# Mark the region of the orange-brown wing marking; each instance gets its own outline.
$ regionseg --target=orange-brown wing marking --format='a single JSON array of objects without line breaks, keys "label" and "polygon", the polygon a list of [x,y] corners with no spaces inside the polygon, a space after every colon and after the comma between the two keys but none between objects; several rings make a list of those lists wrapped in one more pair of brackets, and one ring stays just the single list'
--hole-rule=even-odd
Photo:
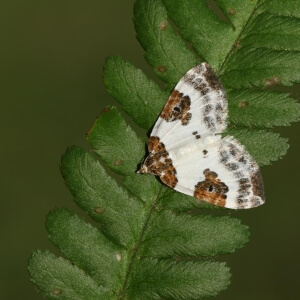
[{"label": "orange-brown wing marking", "polygon": [[182,125],[187,125],[191,119],[192,115],[189,111],[190,110],[191,102],[189,96],[185,95],[185,96],[177,90],[174,89],[169,98],[160,115],[160,117],[167,121],[168,122],[179,120],[181,121]]},{"label": "orange-brown wing marking", "polygon": [[178,180],[176,176],[176,171],[175,167],[171,164],[164,170],[164,175],[160,176],[160,179],[167,185],[172,188],[175,188],[176,184],[177,184]]},{"label": "orange-brown wing marking", "polygon": [[148,143],[148,148],[149,154],[147,158],[145,159],[144,164],[147,173],[156,175],[160,176],[160,179],[167,185],[173,188],[175,187],[178,181],[176,174],[176,170],[173,165],[172,161],[166,149],[164,144],[161,142],[159,138],[155,136],[151,136]]},{"label": "orange-brown wing marking", "polygon": [[205,180],[197,183],[195,186],[194,195],[197,198],[213,204],[215,205],[224,207],[226,203],[226,199],[227,197],[226,193],[228,192],[228,186],[218,178],[218,174],[208,169],[205,169],[203,173],[205,176]]}]

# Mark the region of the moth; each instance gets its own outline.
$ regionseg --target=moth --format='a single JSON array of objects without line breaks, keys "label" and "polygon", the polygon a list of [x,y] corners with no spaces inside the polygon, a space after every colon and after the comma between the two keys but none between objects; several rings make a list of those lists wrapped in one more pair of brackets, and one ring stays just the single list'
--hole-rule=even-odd
[{"label": "moth", "polygon": [[201,63],[187,72],[180,80],[173,90],[152,130],[148,144],[148,155],[144,161],[138,173],[152,174],[160,177],[163,183],[177,191],[211,203],[218,206],[234,209],[243,209],[257,207],[265,202],[262,177],[258,165],[245,148],[237,139],[229,135],[222,138],[221,134],[227,129],[228,104],[224,88],[208,63]]}]

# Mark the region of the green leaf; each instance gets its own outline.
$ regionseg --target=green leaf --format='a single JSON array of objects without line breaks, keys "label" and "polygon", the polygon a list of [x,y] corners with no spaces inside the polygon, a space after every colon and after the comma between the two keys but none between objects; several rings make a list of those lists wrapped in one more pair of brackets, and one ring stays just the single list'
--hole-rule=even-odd
[{"label": "green leaf", "polygon": [[296,17],[300,18],[300,9],[298,0],[289,0],[285,1],[275,0],[269,0],[267,1],[261,1],[259,2],[259,6],[257,8],[259,13],[260,12],[267,11],[273,13],[283,16]]},{"label": "green leaf", "polygon": [[277,50],[300,51],[299,28],[300,22],[299,18],[291,18],[291,16],[284,16],[276,14],[273,14],[268,11],[260,14],[253,21],[248,27],[244,38],[240,42],[240,46],[244,46],[248,45],[257,47],[264,47],[271,48]]},{"label": "green leaf", "polygon": [[197,262],[185,261],[163,260],[145,259],[138,264],[133,274],[126,292],[127,299],[183,299],[199,299],[214,296],[220,291],[224,290],[229,283],[230,274],[228,268],[224,263],[214,262]]},{"label": "green leaf", "polygon": [[[244,246],[249,239],[248,227],[241,224],[240,220],[227,216],[226,210],[177,192],[161,184],[158,178],[136,173],[146,153],[146,144],[126,123],[115,107],[107,107],[100,115],[89,131],[87,139],[92,149],[90,153],[78,147],[70,147],[63,156],[61,166],[62,175],[78,206],[88,213],[97,226],[93,226],[65,209],[57,209],[49,214],[46,224],[50,239],[66,258],[58,258],[48,252],[35,252],[30,260],[28,268],[33,281],[48,299],[183,299],[199,299],[216,295],[229,285],[230,273],[224,262],[212,261],[215,256],[231,253]],[[216,8],[208,8],[207,1],[191,0],[137,0],[134,9],[134,19],[137,37],[145,51],[145,57],[158,78],[167,83],[167,89],[174,86],[186,71],[203,59],[213,66],[223,83],[228,97],[229,109],[228,130],[223,135],[233,135],[241,142],[260,165],[266,165],[281,158],[286,152],[288,147],[287,140],[268,130],[275,126],[285,126],[300,119],[300,105],[286,93],[269,91],[277,85],[289,86],[300,81],[299,68],[300,9],[297,0],[281,1],[277,0],[261,1],[215,0]],[[136,124],[148,130],[153,125],[169,95],[130,63],[119,57],[108,58],[104,70],[104,80],[106,87]],[[120,185],[108,175],[105,168],[123,176]],[[218,209],[217,216],[209,215],[214,209]]]},{"label": "green leaf", "polygon": [[287,86],[300,82],[300,73],[298,72],[300,65],[300,52],[274,50],[267,48],[254,48],[246,46],[238,51],[227,60],[222,70],[221,77],[223,84],[228,88],[251,88],[252,86],[259,87],[263,87],[282,84],[282,85]]},{"label": "green leaf", "polygon": [[36,251],[32,256],[29,262],[28,269],[33,279],[31,280],[35,283],[48,299],[89,299],[93,300],[104,299],[111,299],[112,295],[110,291],[97,283],[89,276],[85,272],[69,262],[69,261],[62,258],[58,258],[53,254],[48,252]]},{"label": "green leaf", "polygon": [[135,2],[134,13],[134,20],[137,38],[142,46],[146,51],[145,58],[152,67],[154,72],[157,77],[168,83],[175,84],[182,76],[186,71],[197,64],[197,61],[194,55],[186,46],[182,39],[178,36],[168,20],[167,11],[160,0],[147,1],[143,0],[139,0]]},{"label": "green leaf", "polygon": [[252,13],[257,1],[238,1],[234,0],[218,1],[223,12],[229,17],[231,14],[229,13],[230,9],[233,11],[237,11],[234,16],[234,23],[223,21],[212,11],[207,6],[206,1],[190,0],[180,1],[182,0],[163,0],[171,18],[177,26],[180,33],[184,39],[191,43],[197,54],[207,62],[217,71],[219,70],[226,56],[231,49],[239,35]]},{"label": "green leaf", "polygon": [[141,139],[138,138],[135,133],[125,122],[115,107],[107,107],[100,115],[91,128],[87,137],[88,141],[95,150],[93,151],[99,155],[106,164],[114,171],[122,175],[131,174],[137,170],[137,163],[143,158],[145,146]]},{"label": "green leaf", "polygon": [[123,179],[123,185],[127,190],[133,194],[138,198],[146,203],[147,203],[151,204],[156,195],[161,192],[160,190],[162,187],[158,180],[153,176],[141,176],[138,174],[133,174],[130,176],[125,176]]},{"label": "green leaf", "polygon": [[227,94],[230,100],[229,105],[229,119],[231,123],[238,126],[267,128],[271,128],[275,126],[288,126],[292,122],[299,121],[300,113],[300,107],[298,103],[286,93],[265,91],[261,91],[246,89],[241,90],[229,90]]},{"label": "green leaf", "polygon": [[[82,269],[88,272],[93,279],[101,286],[105,286],[111,289],[116,289],[116,283],[119,282],[119,288],[121,285],[120,278],[124,277],[126,272],[126,252],[122,248],[117,246],[104,236],[100,231],[77,216],[64,209],[57,209],[50,213],[47,219],[46,227],[49,233],[49,239],[58,247],[65,257]],[[112,272],[106,272],[109,268]]]},{"label": "green leaf", "polygon": [[[78,147],[70,147],[62,158],[61,171],[67,185],[73,195],[78,206],[87,211],[94,220],[102,224],[101,228],[104,233],[118,244],[123,245],[130,245],[135,239],[140,229],[137,225],[141,226],[144,220],[143,209],[144,206],[142,202],[128,194],[128,192],[117,184],[114,180],[107,175],[104,169],[98,161],[90,154]],[[107,141],[107,146],[109,145],[109,141]]]},{"label": "green leaf", "polygon": [[185,257],[192,256],[201,256],[205,257],[231,253],[240,248],[248,241],[249,234],[247,226],[241,225],[239,220],[223,216],[198,215],[192,216],[183,214],[177,215],[169,211],[163,211],[161,212],[154,212],[145,231],[140,251],[142,256],[162,258],[169,257],[176,255]]},{"label": "green leaf", "polygon": [[108,91],[118,102],[122,104],[122,109],[130,114],[135,122],[142,127],[147,129],[153,125],[157,118],[157,113],[165,103],[165,99],[168,97],[168,93],[161,90],[159,86],[147,78],[145,74],[140,70],[136,68],[130,63],[119,57],[111,57],[106,60],[104,72],[104,81]]}]

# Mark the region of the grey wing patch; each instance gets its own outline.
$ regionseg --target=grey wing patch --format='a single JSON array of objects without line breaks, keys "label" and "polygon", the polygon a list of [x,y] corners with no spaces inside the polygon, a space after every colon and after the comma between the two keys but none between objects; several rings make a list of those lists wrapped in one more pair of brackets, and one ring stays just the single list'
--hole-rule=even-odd
[{"label": "grey wing patch", "polygon": [[244,146],[239,143],[233,136],[227,136],[221,140],[220,151],[220,163],[224,165],[226,169],[232,173],[238,183],[239,188],[235,199],[229,199],[233,202],[230,204],[230,208],[236,208],[240,209],[245,208],[250,208],[258,206],[264,203],[265,199],[264,194],[264,188],[261,174],[258,165],[246,150]]},{"label": "grey wing patch", "polygon": [[184,75],[183,80],[185,83],[191,86],[199,93],[199,97],[203,102],[202,110],[201,112],[203,121],[207,129],[211,131],[218,132],[222,132],[226,129],[227,125],[228,106],[225,91],[223,87],[221,82],[212,69],[207,63],[203,63],[190,70]]}]

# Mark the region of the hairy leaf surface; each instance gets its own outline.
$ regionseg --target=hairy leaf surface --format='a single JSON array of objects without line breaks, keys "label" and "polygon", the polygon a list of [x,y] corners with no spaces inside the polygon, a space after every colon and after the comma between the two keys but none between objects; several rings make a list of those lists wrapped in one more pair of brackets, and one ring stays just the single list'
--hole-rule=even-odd
[{"label": "hairy leaf surface", "polygon": [[111,299],[112,293],[109,289],[100,285],[81,269],[67,260],[61,257],[58,258],[53,254],[47,251],[44,252],[40,251],[36,251],[32,256],[30,260],[28,269],[32,277],[33,282],[35,283],[48,299],[89,299],[93,300],[106,299]]}]

